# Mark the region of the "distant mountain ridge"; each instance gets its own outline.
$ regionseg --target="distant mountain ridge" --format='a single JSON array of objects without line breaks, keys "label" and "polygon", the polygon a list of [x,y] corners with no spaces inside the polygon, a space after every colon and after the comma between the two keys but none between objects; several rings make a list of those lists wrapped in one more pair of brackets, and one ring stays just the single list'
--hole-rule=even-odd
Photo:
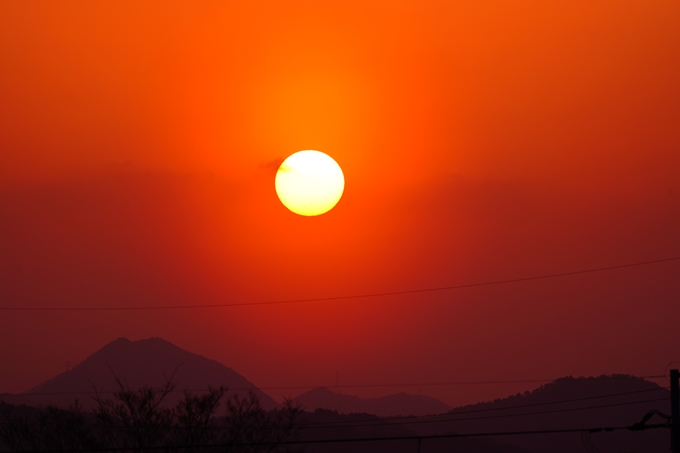
[{"label": "distant mountain ridge", "polygon": [[144,386],[161,387],[168,379],[177,384],[176,391],[168,396],[168,402],[172,403],[181,397],[183,390],[204,391],[210,386],[226,386],[231,394],[246,396],[250,390],[258,396],[263,407],[269,409],[280,407],[278,403],[245,378],[230,368],[218,362],[187,351],[165,340],[159,338],[131,341],[125,338],[120,338],[109,343],[74,367],[54,377],[19,395],[2,395],[3,400],[14,404],[23,403],[31,405],[40,404],[51,404],[66,405],[72,403],[76,397],[86,407],[93,405],[93,395],[95,391],[106,397],[112,392],[120,389],[115,379],[119,379],[132,389]]},{"label": "distant mountain ridge", "polygon": [[[495,400],[456,408],[441,416],[425,417],[413,424],[403,423],[421,435],[441,434],[449,432],[464,433],[548,431],[564,429],[585,430],[586,432],[560,433],[536,435],[514,435],[501,438],[503,442],[532,452],[571,453],[594,450],[583,446],[589,442],[601,453],[667,453],[669,446],[669,433],[667,429],[632,431],[625,429],[638,422],[653,408],[670,415],[670,391],[652,382],[633,376],[619,374],[594,377],[563,377],[531,391]],[[610,432],[605,431],[587,432],[591,428],[623,427],[624,429]],[[664,419],[656,415],[649,423],[665,423]]]},{"label": "distant mountain ridge", "polygon": [[305,410],[313,411],[319,408],[333,410],[343,414],[358,413],[365,413],[377,415],[383,417],[402,415],[413,415],[417,416],[439,414],[452,409],[452,407],[432,397],[419,395],[412,395],[405,393],[400,393],[377,398],[364,398],[334,392],[327,388],[322,387],[313,389],[298,396],[292,400],[302,405]]},{"label": "distant mountain ridge", "polygon": [[[93,407],[95,394],[107,398],[119,388],[117,378],[133,389],[148,386],[159,388],[169,380],[176,383],[175,391],[167,397],[167,404],[173,404],[181,397],[183,389],[199,392],[207,390],[208,386],[226,386],[230,393],[245,396],[251,391],[258,396],[263,407],[268,410],[281,407],[276,401],[234,370],[216,361],[185,350],[161,338],[152,338],[135,341],[124,338],[119,338],[102,347],[74,367],[20,394],[0,394],[0,399],[11,404],[43,405],[52,404],[65,406],[73,403],[76,399],[86,408]],[[432,397],[401,393],[378,398],[364,398],[336,393],[326,388],[317,388],[298,396],[294,401],[310,411],[320,408],[334,410],[340,413],[370,413],[378,416],[439,414],[452,408]]]},{"label": "distant mountain ridge", "polygon": [[[574,429],[579,432],[532,435],[527,434],[487,438],[488,442],[477,443],[478,438],[457,442],[427,440],[427,451],[452,451],[453,447],[466,447],[456,451],[485,451],[572,453],[584,451],[584,445],[593,446],[602,453],[668,453],[669,435],[667,428],[632,432],[624,428],[640,421],[649,410],[655,409],[670,414],[670,392],[665,388],[644,379],[627,375],[610,375],[595,377],[564,377],[527,392],[495,400],[452,409],[434,398],[401,393],[380,398],[361,398],[334,392],[327,388],[316,388],[300,395],[293,401],[303,405],[307,411],[318,411],[305,415],[311,424],[326,421],[330,423],[305,432],[304,438],[315,439],[391,434],[422,436],[454,433],[469,434]],[[233,393],[246,396],[249,390],[257,394],[266,410],[281,406],[244,377],[225,365],[185,350],[159,338],[134,341],[120,338],[106,345],[70,370],[60,374],[19,395],[1,394],[0,399],[11,404],[43,405],[48,404],[70,405],[76,397],[87,408],[93,405],[92,393],[94,389],[107,397],[118,388],[116,376],[132,388],[144,386],[158,387],[170,379],[177,383],[177,391],[169,395],[168,403],[175,403],[182,395],[181,389],[203,391],[209,386],[226,386]],[[378,423],[369,423],[366,427],[332,426],[333,421],[369,419],[376,416],[404,416]],[[374,444],[334,451],[373,451]],[[327,443],[310,448],[311,452],[329,451]],[[624,429],[610,432],[596,429],[619,426]],[[650,423],[665,423],[662,418],[655,416]],[[397,453],[401,451],[385,444],[385,448]],[[30,411],[35,409],[18,407],[13,410]],[[406,445],[404,451],[413,451],[413,445]]]}]

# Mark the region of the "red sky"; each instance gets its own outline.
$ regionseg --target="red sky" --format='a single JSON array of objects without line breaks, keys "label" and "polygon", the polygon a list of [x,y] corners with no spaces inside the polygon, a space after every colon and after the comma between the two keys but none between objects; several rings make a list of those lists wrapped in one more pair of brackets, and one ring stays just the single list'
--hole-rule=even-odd
[{"label": "red sky", "polygon": [[[79,307],[121,307],[252,302],[384,292],[501,280],[680,256],[680,4],[676,1],[468,1],[320,2],[295,0],[236,2],[1,2],[0,16],[0,306]],[[675,334],[680,313],[680,262],[579,276],[417,295],[271,306],[184,310],[105,312],[0,312],[0,392],[21,392],[64,370],[64,361],[78,362],[114,338],[162,337],[182,347],[225,363],[261,387],[334,385],[337,371],[341,384],[542,379],[607,373],[662,374],[667,363],[680,358]],[[347,190],[336,208],[319,218],[296,217],[274,195],[275,162],[301,149],[319,149],[331,155],[344,169]],[[432,395],[454,405],[531,389],[536,384],[351,389],[347,392],[371,397],[403,390]],[[298,391],[270,391],[277,398]]]}]

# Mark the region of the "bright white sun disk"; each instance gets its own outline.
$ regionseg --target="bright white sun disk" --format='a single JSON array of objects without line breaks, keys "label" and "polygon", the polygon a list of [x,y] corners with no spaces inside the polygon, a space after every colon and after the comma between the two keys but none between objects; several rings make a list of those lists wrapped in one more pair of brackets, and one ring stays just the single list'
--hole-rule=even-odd
[{"label": "bright white sun disk", "polygon": [[327,212],[337,204],[344,192],[344,175],[336,161],[324,153],[313,150],[306,150],[295,153],[287,158],[281,165],[278,170],[275,181],[275,186],[277,194],[282,203],[293,212],[305,216],[316,216]]}]

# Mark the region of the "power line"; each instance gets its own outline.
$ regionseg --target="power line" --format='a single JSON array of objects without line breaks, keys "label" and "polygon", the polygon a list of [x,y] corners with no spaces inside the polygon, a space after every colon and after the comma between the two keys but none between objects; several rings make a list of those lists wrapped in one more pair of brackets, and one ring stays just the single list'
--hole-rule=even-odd
[{"label": "power line", "polygon": [[[525,416],[540,415],[607,408],[662,401],[668,401],[668,397],[636,401],[607,404],[573,408],[566,408],[524,413],[518,413],[471,417],[463,417],[453,418],[456,414],[444,414],[437,416],[437,420],[427,420],[417,419],[398,422],[398,425],[405,425],[424,424],[454,422],[482,420]],[[308,427],[312,428],[319,427],[329,428],[336,427],[341,428],[358,427],[393,426],[396,424],[389,421],[383,421],[384,419],[377,420],[366,420],[365,423],[357,424],[357,421],[345,422],[346,424],[340,424],[344,422],[326,422],[329,424],[323,425],[324,422],[304,424],[299,425],[299,429]]]},{"label": "power line", "polygon": [[386,292],[370,293],[329,297],[257,302],[241,302],[218,304],[184,305],[148,306],[128,307],[0,307],[1,311],[116,311],[186,309],[209,308],[220,308],[245,306],[278,305],[300,303],[333,301],[391,296],[444,291],[498,285],[547,279],[577,275],[636,267],[680,260],[680,257],[668,258],[596,268],[526,277],[467,284]]},{"label": "power line", "polygon": [[[33,453],[96,453],[138,450],[164,450],[169,448],[182,450],[187,449],[252,446],[271,446],[294,445],[340,443],[394,441],[419,441],[433,439],[510,436],[573,433],[579,433],[583,432],[592,433],[609,432],[631,430],[632,426],[611,426],[607,427],[583,428],[536,430],[516,431],[501,431],[491,432],[446,434],[413,436],[399,436],[365,437],[306,440],[263,441],[225,444],[202,444],[166,447],[168,446],[148,446],[82,449],[42,450]],[[645,429],[669,428],[668,424],[645,425]]]},{"label": "power line", "polygon": [[[347,384],[333,387],[346,389],[355,388],[390,388],[440,386],[475,385],[504,385],[528,383],[549,383],[563,378],[546,378],[543,379],[505,380],[459,381],[392,383]],[[283,386],[259,387],[255,386],[249,387],[238,387],[228,388],[228,391],[269,390],[299,390],[321,388],[327,388],[327,385],[299,385],[297,386]],[[113,391],[54,392],[32,392],[28,393],[12,394],[12,396],[44,396],[113,394],[118,392],[118,390]],[[174,388],[170,393],[177,393],[186,391],[191,392],[206,392],[210,390],[209,388],[184,389],[178,388]],[[598,376],[593,379],[628,379],[632,376],[624,375],[618,376]],[[633,377],[643,379],[657,379],[664,378],[664,375],[633,376]]]},{"label": "power line", "polygon": [[[435,415],[419,416],[409,416],[389,417],[366,420],[355,420],[327,422],[318,422],[302,423],[295,426],[300,429],[311,428],[356,428],[380,426],[388,426],[418,424],[437,423],[492,419],[522,416],[540,415],[552,413],[557,413],[615,407],[668,400],[668,397],[637,401],[633,401],[601,405],[572,408],[555,409],[551,410],[535,412],[506,414],[476,417],[450,418],[460,415],[461,413],[448,413]],[[512,407],[498,408],[474,411],[464,412],[462,414],[468,413],[503,410],[536,406],[542,404],[538,404],[520,405]],[[579,401],[586,398],[579,399],[567,400],[561,402]],[[173,426],[163,426],[166,428],[182,428]],[[257,426],[259,425],[244,425],[247,427]],[[407,420],[402,423],[397,420]],[[438,418],[435,420],[430,420],[430,418]],[[541,403],[543,404],[553,404],[555,403]],[[35,425],[40,425],[37,423],[31,423]]]},{"label": "power line", "polygon": [[[460,411],[454,412],[453,410],[443,414],[437,414],[417,416],[402,416],[382,417],[377,420],[366,420],[366,422],[376,422],[406,420],[412,420],[450,417],[468,414],[500,411],[533,407],[568,403],[620,396],[632,395],[651,391],[668,390],[668,388],[662,387],[658,388],[616,393],[586,397],[576,398],[546,402],[525,404],[501,407],[477,409]],[[357,421],[348,421],[346,422],[318,422],[305,424],[305,426],[310,425],[317,425],[348,423],[354,423]],[[666,398],[643,401],[627,402],[622,404],[635,404],[645,402],[649,402],[666,400]],[[592,406],[594,407],[570,408],[567,410],[575,410],[606,407],[609,406]],[[445,421],[471,420],[474,418],[457,418]],[[509,414],[506,416],[523,415],[531,415],[535,413],[528,414]],[[433,422],[438,422],[438,420],[430,420]]]},{"label": "power line", "polygon": [[[351,384],[336,386],[332,387],[345,389],[358,388],[391,388],[414,387],[437,386],[478,385],[504,385],[526,383],[548,383],[556,379],[544,379],[509,380],[489,381],[463,381],[441,382],[407,383],[391,383]],[[300,385],[296,386],[248,387],[240,387],[228,388],[229,391],[266,390],[300,390],[320,388],[328,388],[328,385]],[[113,391],[61,392],[34,392],[16,394],[12,396],[45,396],[78,395],[113,394],[118,392],[118,390]],[[192,392],[204,392],[210,390],[206,388],[198,389],[181,389],[177,388],[170,392],[175,393],[187,391]],[[664,376],[642,376],[639,378],[659,378]],[[610,379],[616,379],[614,376]]]},{"label": "power line", "polygon": [[667,388],[660,387],[658,388],[632,391],[553,401],[493,408],[488,408],[455,412],[449,412],[442,414],[415,416],[404,416],[382,417],[376,419],[302,423],[296,426],[301,429],[308,428],[353,428],[383,426],[394,426],[395,422],[400,425],[452,422],[500,418],[537,415],[614,407],[662,401],[666,401],[668,397],[634,401],[623,402],[573,408],[566,408],[524,413],[516,413],[475,417],[459,417],[461,415],[499,411],[568,403],[638,394],[651,391],[668,390]]}]

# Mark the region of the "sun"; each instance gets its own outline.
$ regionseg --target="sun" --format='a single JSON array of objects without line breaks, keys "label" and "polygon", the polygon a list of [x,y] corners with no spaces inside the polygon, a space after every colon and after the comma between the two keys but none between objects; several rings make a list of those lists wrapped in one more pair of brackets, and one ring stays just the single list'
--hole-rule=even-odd
[{"label": "sun", "polygon": [[338,163],[325,153],[314,150],[304,150],[293,154],[283,161],[278,170],[275,180],[275,186],[276,192],[283,205],[296,214],[307,216],[315,216],[323,214],[332,209],[339,202],[344,190],[344,175]]}]

